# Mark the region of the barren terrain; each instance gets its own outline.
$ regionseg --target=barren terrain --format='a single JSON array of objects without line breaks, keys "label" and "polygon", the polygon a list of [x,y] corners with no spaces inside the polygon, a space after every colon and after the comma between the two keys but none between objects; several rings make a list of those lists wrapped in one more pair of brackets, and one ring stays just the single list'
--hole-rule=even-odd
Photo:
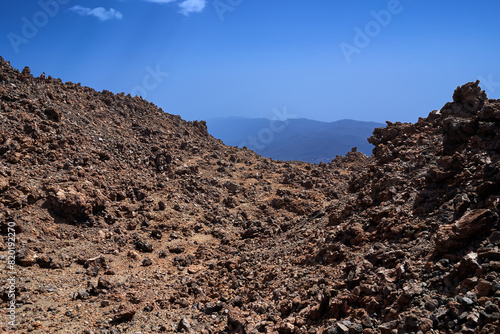
[{"label": "barren terrain", "polygon": [[258,156],[253,151],[226,146],[208,134],[204,121],[187,122],[138,97],[97,90],[52,78],[41,82],[25,76],[0,57],[0,177],[1,271],[2,331],[9,333],[7,309],[10,302],[7,281],[12,275],[8,265],[9,227],[15,227],[17,333],[286,333],[290,334],[379,333],[500,333],[500,235],[498,214],[500,207],[500,100],[489,100],[476,82],[457,88],[450,103],[414,124],[387,122],[387,127],[376,129],[369,141],[376,146],[372,158],[354,151],[325,164],[275,161]]}]

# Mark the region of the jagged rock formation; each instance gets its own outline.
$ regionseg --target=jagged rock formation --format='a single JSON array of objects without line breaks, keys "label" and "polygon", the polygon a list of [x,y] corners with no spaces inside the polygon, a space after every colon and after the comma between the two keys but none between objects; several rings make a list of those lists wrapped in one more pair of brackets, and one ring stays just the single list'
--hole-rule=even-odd
[{"label": "jagged rock formation", "polygon": [[[369,141],[376,146],[372,158],[354,151],[327,164],[285,163],[263,158],[250,151],[227,147],[207,133],[204,122],[186,122],[141,99],[83,87],[51,78],[46,81],[31,80],[0,58],[0,219],[2,236],[6,241],[8,223],[16,223],[17,311],[18,333],[412,333],[496,333],[500,331],[499,295],[500,237],[498,213],[500,208],[500,101],[488,100],[476,81],[456,89],[452,102],[414,124],[389,123],[386,129],[377,129]],[[6,289],[1,291],[3,308],[9,301]],[[4,282],[10,274],[2,267],[0,279]],[[7,254],[7,242],[2,243],[2,254]]]}]

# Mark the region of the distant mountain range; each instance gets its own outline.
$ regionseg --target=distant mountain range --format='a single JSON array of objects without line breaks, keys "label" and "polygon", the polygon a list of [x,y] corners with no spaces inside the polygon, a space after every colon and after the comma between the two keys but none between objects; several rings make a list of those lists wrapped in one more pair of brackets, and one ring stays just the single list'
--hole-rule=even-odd
[{"label": "distant mountain range", "polygon": [[338,155],[344,155],[355,146],[361,152],[369,156],[374,147],[366,141],[371,136],[374,128],[386,126],[381,123],[350,120],[341,120],[333,122],[324,122],[302,118],[283,120],[273,120],[262,118],[253,119],[245,118],[229,117],[227,118],[216,118],[207,120],[208,131],[213,136],[222,140],[226,145],[250,148],[260,155],[277,160],[296,160],[314,163],[329,162]]}]

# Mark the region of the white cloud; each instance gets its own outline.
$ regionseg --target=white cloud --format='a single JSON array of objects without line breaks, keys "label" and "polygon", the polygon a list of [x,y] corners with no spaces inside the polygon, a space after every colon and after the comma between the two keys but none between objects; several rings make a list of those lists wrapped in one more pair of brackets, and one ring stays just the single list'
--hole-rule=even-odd
[{"label": "white cloud", "polygon": [[145,0],[145,1],[157,3],[161,3],[161,4],[174,2],[177,0]]},{"label": "white cloud", "polygon": [[188,15],[193,12],[195,13],[199,13],[200,12],[204,9],[206,4],[206,0],[184,0],[183,2],[178,5],[181,13],[187,16]]},{"label": "white cloud", "polygon": [[92,9],[88,8],[78,5],[77,5],[70,8],[69,10],[79,15],[84,16],[93,16],[103,22],[108,20],[115,19],[122,19],[123,15],[118,11],[113,8],[111,8],[108,10],[102,7],[97,7]]},{"label": "white cloud", "polygon": [[[202,12],[206,5],[206,0],[183,0],[177,5],[180,9],[180,13],[187,16],[191,13],[197,13]],[[143,0],[145,1],[155,3],[164,4],[176,2],[178,0]]]}]

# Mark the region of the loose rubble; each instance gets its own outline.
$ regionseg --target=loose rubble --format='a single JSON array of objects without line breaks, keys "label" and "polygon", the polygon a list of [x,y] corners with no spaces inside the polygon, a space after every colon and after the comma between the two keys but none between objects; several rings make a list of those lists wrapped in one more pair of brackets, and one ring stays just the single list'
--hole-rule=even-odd
[{"label": "loose rubble", "polygon": [[[3,262],[0,280],[7,281],[7,223],[16,224],[17,310],[18,333],[288,333],[292,334],[375,333],[500,333],[500,224],[500,100],[489,100],[476,81],[457,88],[452,101],[414,124],[387,122],[387,127],[376,129],[369,140],[375,147],[371,158],[354,150],[327,163],[313,164],[267,160],[249,150],[229,147],[208,134],[204,121],[187,122],[138,97],[96,90],[59,79],[31,80],[0,57],[0,229],[5,242],[0,245]],[[8,307],[7,287],[1,287],[2,308]],[[8,325],[2,320],[2,330],[8,333]]]}]

